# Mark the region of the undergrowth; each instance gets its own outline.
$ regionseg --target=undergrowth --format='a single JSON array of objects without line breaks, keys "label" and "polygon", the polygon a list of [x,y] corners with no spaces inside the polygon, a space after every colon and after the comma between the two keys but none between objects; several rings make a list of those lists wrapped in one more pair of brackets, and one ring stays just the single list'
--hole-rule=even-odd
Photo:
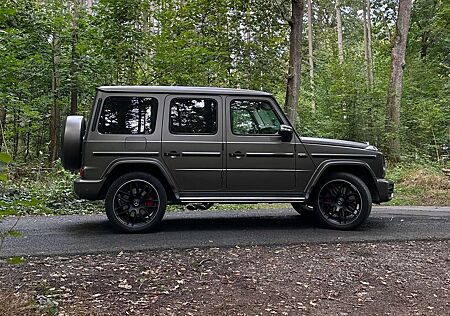
[{"label": "undergrowth", "polygon": [[9,169],[7,181],[2,183],[0,198],[0,213],[4,215],[16,214],[23,215],[34,215],[45,214],[56,215],[79,214],[90,214],[103,211],[103,205],[102,201],[90,201],[78,199],[73,192],[73,182],[79,175],[65,171],[59,164],[51,168],[45,168],[39,165],[31,167],[18,165],[12,165]]},{"label": "undergrowth", "polygon": [[[0,194],[0,214],[5,215],[17,214],[22,215],[37,215],[41,214],[50,215],[84,214],[103,213],[104,209],[103,201],[90,201],[78,199],[73,192],[73,182],[79,175],[65,171],[59,164],[51,168],[45,168],[41,166],[33,166],[13,165],[9,168],[7,180],[1,183]],[[386,177],[395,182],[395,198],[387,205],[450,205],[450,177],[445,175],[437,165],[425,164],[404,163],[393,167],[389,167]],[[280,207],[290,207],[289,204],[216,204],[210,210],[223,210],[258,209]],[[168,207],[168,211],[181,210],[186,207],[175,205]]]},{"label": "undergrowth", "polygon": [[425,205],[450,206],[450,176],[445,174],[442,170],[441,166],[429,163],[425,165],[421,164],[408,163],[410,164],[400,164],[394,167],[388,168],[387,177],[395,182],[395,188],[394,199],[387,204],[389,205]]}]

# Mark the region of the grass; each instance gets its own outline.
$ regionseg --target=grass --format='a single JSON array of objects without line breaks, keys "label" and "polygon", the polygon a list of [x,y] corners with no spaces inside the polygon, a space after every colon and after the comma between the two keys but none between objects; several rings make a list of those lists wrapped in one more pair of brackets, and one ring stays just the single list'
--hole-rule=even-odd
[{"label": "grass", "polygon": [[423,205],[450,206],[450,177],[444,174],[439,166],[429,164],[425,165],[409,164],[402,164],[389,168],[386,177],[395,182],[395,190],[394,199],[386,205]]}]

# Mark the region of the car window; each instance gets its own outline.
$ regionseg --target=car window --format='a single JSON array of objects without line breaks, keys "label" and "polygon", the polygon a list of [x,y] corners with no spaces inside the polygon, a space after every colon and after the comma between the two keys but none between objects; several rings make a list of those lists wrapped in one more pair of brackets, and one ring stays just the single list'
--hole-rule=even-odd
[{"label": "car window", "polygon": [[157,102],[156,98],[146,97],[118,96],[112,96],[105,99],[100,116],[98,126],[98,132],[104,134],[150,134],[154,132],[156,123],[157,107]]},{"label": "car window", "polygon": [[230,105],[231,113],[231,125],[233,133],[239,135],[270,135],[278,133],[281,123],[272,106],[269,102],[265,101],[239,100],[233,100]]},{"label": "car window", "polygon": [[172,134],[214,134],[217,132],[217,101],[212,99],[190,98],[176,98],[171,100],[170,107],[169,129]]}]

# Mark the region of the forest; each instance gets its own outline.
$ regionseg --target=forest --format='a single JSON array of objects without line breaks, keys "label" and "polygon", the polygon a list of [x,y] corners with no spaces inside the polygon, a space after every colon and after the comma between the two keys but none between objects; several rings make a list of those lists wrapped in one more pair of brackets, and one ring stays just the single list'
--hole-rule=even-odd
[{"label": "forest", "polygon": [[89,116],[96,87],[103,85],[182,85],[227,87],[263,90],[274,94],[301,135],[345,139],[371,143],[383,150],[392,163],[405,162],[441,163],[448,151],[446,147],[450,142],[450,2],[442,0],[215,0],[3,0],[0,5],[0,118],[1,160],[19,166],[18,171],[35,166],[51,168],[59,165],[60,136],[64,117],[70,114]]},{"label": "forest", "polygon": [[280,103],[284,106],[289,72],[289,59],[292,7],[295,2],[301,11],[298,55],[300,67],[298,111],[294,123],[302,135],[348,139],[367,142],[388,150],[390,133],[399,133],[402,157],[420,157],[439,160],[442,145],[450,141],[450,89],[449,85],[450,47],[449,27],[450,3],[440,0],[416,0],[412,7],[407,42],[400,112],[400,125],[398,129],[388,129],[389,114],[388,89],[398,13],[398,1],[392,0],[312,0],[304,1],[216,0],[102,0],[98,1],[72,0],[4,0],[0,8],[0,112],[2,151],[10,154],[15,161],[53,161],[58,158],[61,127],[65,115],[78,113],[88,117],[96,86],[104,85],[184,85],[233,87],[268,91],[276,95]]}]

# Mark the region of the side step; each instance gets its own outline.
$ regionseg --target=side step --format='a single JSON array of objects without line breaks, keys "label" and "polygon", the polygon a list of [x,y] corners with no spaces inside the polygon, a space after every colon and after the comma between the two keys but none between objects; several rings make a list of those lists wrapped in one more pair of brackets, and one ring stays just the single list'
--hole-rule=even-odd
[{"label": "side step", "polygon": [[232,193],[226,194],[222,193],[220,194],[216,193],[208,194],[180,194],[180,201],[183,203],[212,202],[213,203],[282,203],[301,202],[305,202],[306,200],[305,196],[297,193],[288,195],[277,195],[272,192],[267,194],[262,195],[261,193],[257,194],[253,193],[244,194],[240,193],[241,194]]}]

